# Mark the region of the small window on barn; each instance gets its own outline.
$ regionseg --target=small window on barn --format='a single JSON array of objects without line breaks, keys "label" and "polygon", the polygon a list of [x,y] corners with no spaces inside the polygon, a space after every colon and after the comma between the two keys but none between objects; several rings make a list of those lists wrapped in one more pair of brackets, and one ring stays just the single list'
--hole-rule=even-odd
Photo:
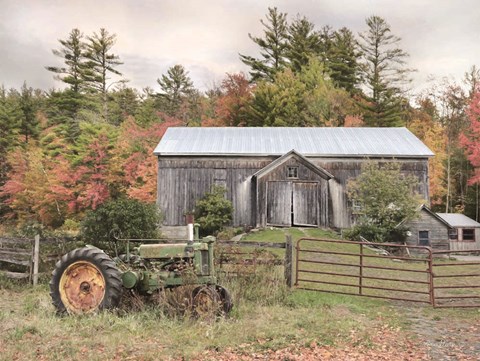
[{"label": "small window on barn", "polygon": [[449,239],[453,241],[454,241],[458,240],[458,236],[457,229],[455,228],[448,230]]},{"label": "small window on barn", "polygon": [[351,200],[351,205],[352,213],[355,214],[359,214],[363,213],[363,203],[357,200]]},{"label": "small window on barn", "polygon": [[463,240],[466,241],[475,241],[475,230],[473,229],[463,229]]},{"label": "small window on barn", "polygon": [[287,172],[287,178],[298,178],[298,167],[288,167]]},{"label": "small window on barn", "polygon": [[418,231],[418,241],[420,246],[428,246],[430,245],[429,236],[429,231],[422,230],[424,231]]}]

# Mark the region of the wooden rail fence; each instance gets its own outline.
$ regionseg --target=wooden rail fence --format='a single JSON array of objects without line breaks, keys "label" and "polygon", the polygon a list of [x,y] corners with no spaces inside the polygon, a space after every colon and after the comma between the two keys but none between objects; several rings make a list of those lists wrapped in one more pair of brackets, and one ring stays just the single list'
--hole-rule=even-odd
[{"label": "wooden rail fence", "polygon": [[38,235],[33,239],[4,237],[0,237],[0,264],[9,265],[17,270],[23,269],[23,272],[0,269],[0,272],[9,278],[20,279],[27,279],[35,285],[38,283],[40,255],[40,236]]}]

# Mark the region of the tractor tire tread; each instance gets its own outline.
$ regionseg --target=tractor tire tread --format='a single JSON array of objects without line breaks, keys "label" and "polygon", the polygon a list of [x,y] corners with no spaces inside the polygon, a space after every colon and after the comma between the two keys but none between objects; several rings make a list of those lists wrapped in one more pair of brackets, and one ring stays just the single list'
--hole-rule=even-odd
[{"label": "tractor tire tread", "polygon": [[52,299],[52,303],[59,314],[68,313],[68,310],[63,303],[60,296],[59,284],[63,273],[71,263],[83,260],[91,263],[97,267],[101,272],[105,281],[105,294],[104,299],[98,308],[98,310],[115,308],[119,303],[123,290],[120,272],[111,258],[100,249],[92,247],[78,248],[62,256],[56,264],[52,273],[52,277],[49,284],[50,288],[50,295]]}]

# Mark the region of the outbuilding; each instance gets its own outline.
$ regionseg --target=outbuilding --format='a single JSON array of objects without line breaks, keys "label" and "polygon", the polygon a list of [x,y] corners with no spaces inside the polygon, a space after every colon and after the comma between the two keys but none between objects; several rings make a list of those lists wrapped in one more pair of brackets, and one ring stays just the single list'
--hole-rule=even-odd
[{"label": "outbuilding", "polygon": [[440,217],[451,226],[448,239],[449,238],[450,250],[454,251],[459,250],[467,250],[480,249],[480,223],[479,223],[465,215],[454,213],[438,213],[439,218]]},{"label": "outbuilding", "polygon": [[234,209],[233,225],[254,227],[277,226],[301,226],[346,228],[352,225],[354,205],[349,204],[346,194],[347,181],[361,174],[362,165],[369,160],[385,162],[397,161],[401,163],[401,172],[416,176],[419,182],[417,192],[428,202],[429,193],[428,176],[428,158],[434,155],[421,141],[406,128],[290,128],[214,127],[210,128],[172,127],[167,130],[154,152],[158,159],[158,205],[163,214],[163,231],[168,231],[169,227],[184,225],[186,214],[194,210],[196,200],[211,190],[213,184],[226,187],[226,197],[232,201]]},{"label": "outbuilding", "polygon": [[398,226],[404,226],[408,229],[406,243],[413,246],[425,246],[430,247],[434,250],[449,250],[449,243],[448,238],[453,228],[447,221],[434,212],[430,210],[430,208],[425,205],[421,205],[417,210],[417,217],[407,222],[403,222]]}]

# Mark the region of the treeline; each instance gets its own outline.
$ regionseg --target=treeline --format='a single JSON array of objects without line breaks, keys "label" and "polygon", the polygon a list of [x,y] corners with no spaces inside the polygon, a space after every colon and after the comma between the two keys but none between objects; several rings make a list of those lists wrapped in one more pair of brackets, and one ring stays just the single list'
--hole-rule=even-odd
[{"label": "treeline", "polygon": [[140,91],[129,86],[121,71],[122,60],[114,51],[117,36],[103,29],[88,36],[74,28],[52,53],[63,65],[44,68],[64,84],[64,89],[34,90],[25,83],[19,90],[0,88],[0,215],[6,223],[20,227],[75,227],[89,210],[94,209],[107,200],[129,197],[152,203],[156,195],[156,161],[151,152],[168,126],[407,126],[437,154],[430,162],[431,200],[435,211],[462,212],[478,220],[480,169],[477,83],[480,78],[480,72],[474,65],[459,82],[440,80],[423,93],[412,97],[409,92],[412,70],[408,66],[408,53],[401,48],[401,39],[395,35],[386,21],[378,16],[367,17],[364,31],[357,35],[347,28],[318,27],[303,16],[290,17],[276,8],[270,8],[262,22],[263,34],[248,35],[258,47],[258,57],[242,53],[239,60],[248,66],[249,74],[226,74],[221,83],[204,92],[196,88],[184,66],[177,64],[158,77],[156,89],[146,88]]}]

